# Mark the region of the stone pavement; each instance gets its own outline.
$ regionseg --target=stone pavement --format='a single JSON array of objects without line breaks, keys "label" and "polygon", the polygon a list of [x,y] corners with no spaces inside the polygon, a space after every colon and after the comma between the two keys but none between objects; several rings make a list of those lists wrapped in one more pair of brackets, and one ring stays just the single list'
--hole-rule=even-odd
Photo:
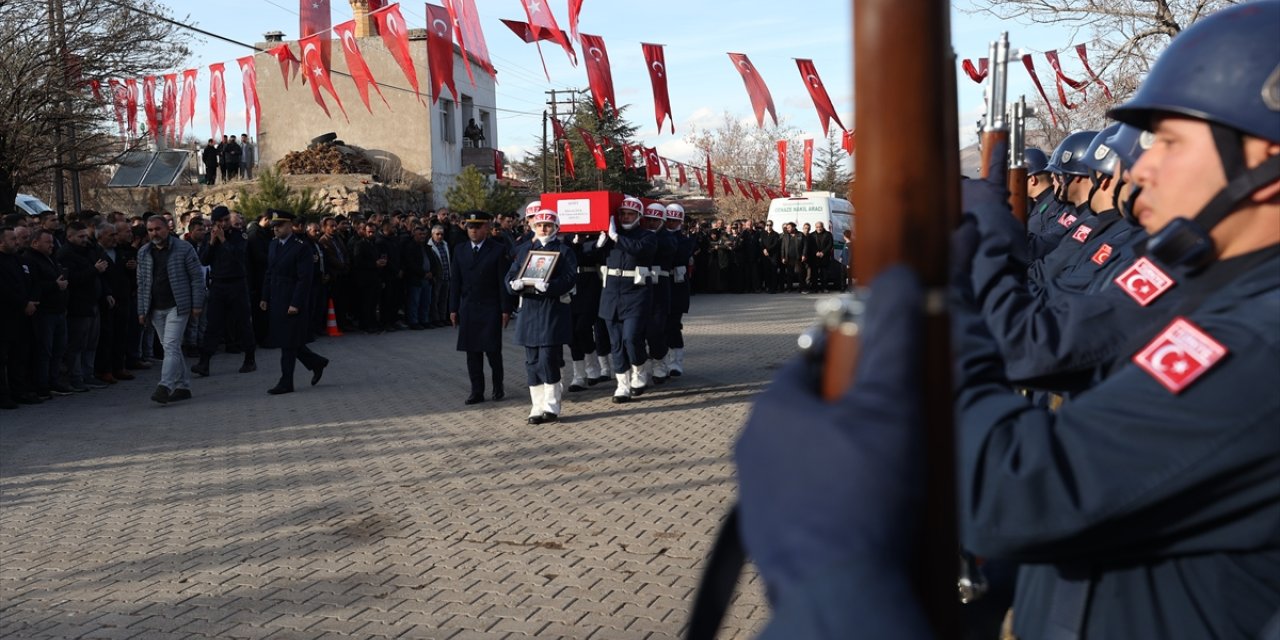
[{"label": "stone pavement", "polygon": [[[323,339],[313,346],[334,362],[317,388],[299,366],[299,392],[274,398],[264,394],[278,376],[278,350],[260,352],[258,373],[238,375],[239,356],[215,356],[212,377],[194,380],[194,400],[164,407],[148,401],[159,367],[128,383],[0,415],[0,637],[28,639],[355,638],[677,638],[681,634],[710,540],[733,494],[730,448],[751,401],[780,362],[794,352],[794,337],[812,317],[813,296],[718,296],[695,297],[695,315],[686,318],[688,374],[629,405],[610,404],[611,383],[566,396],[561,425],[526,426],[528,403],[521,349],[507,345],[507,400],[465,407],[466,372],[451,329]],[[726,622],[725,638],[750,638],[768,615],[760,584],[750,573]]]}]

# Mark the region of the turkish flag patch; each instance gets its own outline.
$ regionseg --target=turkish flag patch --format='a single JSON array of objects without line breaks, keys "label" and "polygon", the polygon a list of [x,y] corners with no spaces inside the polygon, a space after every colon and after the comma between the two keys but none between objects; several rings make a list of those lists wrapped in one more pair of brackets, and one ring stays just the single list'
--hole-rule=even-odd
[{"label": "turkish flag patch", "polygon": [[1095,264],[1102,265],[1108,260],[1112,253],[1113,249],[1111,245],[1104,243],[1092,257],[1091,259]]},{"label": "turkish flag patch", "polygon": [[1184,317],[1178,317],[1155,339],[1133,357],[1133,361],[1172,393],[1178,394],[1211,369],[1228,353],[1227,348]]},{"label": "turkish flag patch", "polygon": [[1143,256],[1113,281],[1127,294],[1142,306],[1147,306],[1175,284],[1175,281],[1147,258]]},{"label": "turkish flag patch", "polygon": [[1080,243],[1084,243],[1092,232],[1092,228],[1086,225],[1082,224],[1076,230],[1073,234],[1073,239]]},{"label": "turkish flag patch", "polygon": [[1070,213],[1064,213],[1058,220],[1059,224],[1069,229],[1077,220],[1077,216]]}]

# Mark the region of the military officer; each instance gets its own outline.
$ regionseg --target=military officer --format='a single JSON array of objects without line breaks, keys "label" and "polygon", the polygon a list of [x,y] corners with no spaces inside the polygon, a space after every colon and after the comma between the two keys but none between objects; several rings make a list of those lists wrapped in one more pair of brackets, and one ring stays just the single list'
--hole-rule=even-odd
[{"label": "military officer", "polygon": [[330,361],[311,350],[306,344],[313,340],[309,324],[312,280],[314,276],[314,259],[310,246],[294,234],[294,215],[290,212],[275,210],[271,212],[270,224],[275,238],[269,242],[266,271],[259,308],[265,312],[268,320],[268,331],[265,346],[281,348],[281,377],[277,384],[267,391],[271,396],[294,392],[294,373],[296,362],[301,361],[306,369],[312,371],[311,386],[317,385]]},{"label": "military officer", "polygon": [[[573,315],[570,302],[570,292],[576,284],[578,266],[572,247],[558,238],[559,220],[555,210],[541,209],[533,218],[534,239],[530,243],[522,245],[506,276],[507,289],[513,295],[520,296],[521,303],[516,325],[515,343],[525,346],[525,361],[531,400],[531,407],[528,423],[534,425],[559,421],[563,388],[560,369],[564,366],[563,347],[573,339]],[[553,252],[559,255],[546,278],[527,279],[523,272],[531,252]]]},{"label": "military officer", "polygon": [[696,240],[683,231],[685,212],[682,205],[673,203],[666,206],[665,228],[675,238],[677,243],[671,278],[671,300],[665,328],[668,351],[664,364],[671,377],[683,376],[684,348],[682,316],[689,312],[691,295],[690,282],[690,269],[693,263],[693,254],[696,247]]},{"label": "military officer", "polygon": [[644,339],[646,320],[650,317],[653,291],[648,285],[650,270],[656,249],[656,235],[640,228],[639,222],[644,206],[639,199],[627,195],[611,219],[604,248],[607,252],[599,315],[607,323],[612,350],[612,367],[618,385],[613,395],[614,403],[624,403],[645,390],[649,381],[645,379],[643,367],[647,357]]},{"label": "military officer", "polygon": [[201,262],[209,269],[209,290],[206,300],[206,316],[208,324],[203,336],[199,361],[190,370],[197,375],[206,376],[210,375],[210,362],[220,340],[227,336],[229,327],[236,327],[234,333],[240,340],[240,348],[244,353],[239,373],[256,372],[255,344],[252,322],[249,281],[248,243],[244,233],[234,229],[229,208],[220,205],[214,208],[210,217],[212,226],[207,243],[202,246],[200,253]]},{"label": "military officer", "polygon": [[669,369],[665,361],[669,348],[667,341],[667,326],[671,303],[672,275],[675,265],[678,240],[665,226],[666,209],[661,203],[652,203],[646,206],[641,222],[641,227],[655,235],[655,249],[650,279],[652,294],[651,312],[645,326],[645,339],[647,350],[644,374],[656,384],[664,384],[669,376]]},{"label": "military officer", "polygon": [[479,211],[467,212],[464,222],[468,240],[454,245],[450,275],[449,310],[451,324],[458,329],[457,351],[466,351],[470,393],[464,404],[475,404],[484,401],[485,383],[483,365],[485,358],[490,364],[493,387],[492,400],[497,401],[505,397],[502,351],[502,332],[509,323],[513,304],[505,278],[509,266],[505,245],[490,238],[491,214]]}]

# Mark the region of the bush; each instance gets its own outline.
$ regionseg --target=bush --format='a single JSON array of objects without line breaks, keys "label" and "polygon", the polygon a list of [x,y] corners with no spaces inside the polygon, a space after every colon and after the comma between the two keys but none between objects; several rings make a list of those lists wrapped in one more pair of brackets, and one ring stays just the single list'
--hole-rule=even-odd
[{"label": "bush", "polygon": [[252,194],[244,187],[240,187],[239,210],[248,222],[255,220],[269,209],[283,210],[294,214],[302,222],[316,221],[331,212],[327,203],[322,203],[312,188],[305,188],[296,192],[288,185],[278,172],[270,169],[263,169],[259,174],[257,181],[257,190]]}]

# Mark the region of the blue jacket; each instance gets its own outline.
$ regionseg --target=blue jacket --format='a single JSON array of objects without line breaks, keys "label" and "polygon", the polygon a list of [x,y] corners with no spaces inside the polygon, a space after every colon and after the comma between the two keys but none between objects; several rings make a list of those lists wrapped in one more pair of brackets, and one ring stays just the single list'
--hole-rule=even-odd
[{"label": "blue jacket", "polygon": [[[628,318],[643,318],[648,316],[652,302],[652,289],[646,284],[636,284],[631,276],[607,276],[602,290],[599,317],[607,321]],[[630,271],[639,266],[650,267],[654,264],[654,254],[656,250],[656,237],[654,233],[641,229],[638,225],[633,230],[617,229],[618,240],[607,240],[602,249],[608,251],[605,263],[606,268]]]},{"label": "blue jacket", "polygon": [[477,256],[473,254],[472,245],[469,239],[454,246],[450,271],[449,312],[458,314],[458,330],[457,351],[492,352],[502,350],[502,314],[511,312],[513,304],[504,280],[509,266],[506,255],[507,247],[504,243],[491,239],[485,239]]},{"label": "blue jacket", "polygon": [[668,274],[659,278],[653,292],[653,312],[664,316],[670,311],[671,305],[673,274],[678,248],[678,241],[677,236],[664,228],[660,228],[654,232],[655,238],[655,252],[651,268],[660,270]]},{"label": "blue jacket", "polygon": [[[198,255],[192,245],[171,234],[168,240],[172,247],[167,265],[170,284],[179,315],[189,314],[192,309],[203,309],[206,290],[204,274]],[[137,301],[138,315],[145,316],[150,312],[152,277],[154,267],[151,253],[152,243],[146,243],[139,249],[137,273],[138,290]]]},{"label": "blue jacket", "polygon": [[[538,239],[521,245],[504,281],[507,292],[512,295],[519,295],[522,299],[516,325],[515,342],[526,347],[566,345],[572,341],[572,311],[569,303],[561,301],[561,296],[567,295],[574,287],[577,280],[577,261],[571,246],[556,238],[543,247]],[[530,251],[555,251],[560,253],[549,280],[546,292],[540,292],[531,285],[526,284],[519,292],[510,289],[509,282],[517,279]]]},{"label": "blue jacket", "polygon": [[674,263],[674,268],[684,267],[683,282],[676,282],[676,276],[672,276],[671,303],[670,313],[677,314],[688,313],[690,309],[691,283],[692,274],[693,254],[696,249],[696,240],[682,231],[673,233],[677,241],[677,248]]},{"label": "blue jacket", "polygon": [[601,268],[605,255],[599,243],[600,234],[567,234],[560,237],[572,247],[579,271],[575,287],[576,291],[572,297],[571,308],[574,315],[586,315],[593,318],[598,315],[602,285]]},{"label": "blue jacket", "polygon": [[[268,246],[267,266],[262,289],[262,301],[267,303],[268,332],[263,346],[274,348],[296,348],[311,342],[313,338],[310,328],[312,286],[315,270],[315,254],[310,244],[304,241],[295,233],[282,243],[276,239],[272,239]],[[299,312],[290,316],[287,309],[292,306]]]}]

